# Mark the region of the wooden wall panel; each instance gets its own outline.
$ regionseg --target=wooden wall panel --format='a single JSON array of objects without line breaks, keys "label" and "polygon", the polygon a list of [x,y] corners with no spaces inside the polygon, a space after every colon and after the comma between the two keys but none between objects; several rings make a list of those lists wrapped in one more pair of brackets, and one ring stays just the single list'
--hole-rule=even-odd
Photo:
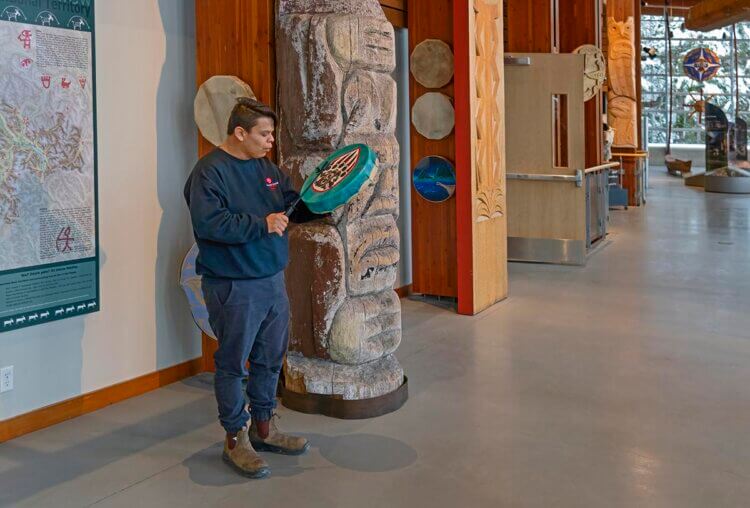
[{"label": "wooden wall panel", "polygon": [[407,19],[406,12],[404,11],[385,6],[383,6],[383,10],[385,15],[388,20],[394,27],[399,28],[403,28],[407,26]]},{"label": "wooden wall panel", "polygon": [[381,0],[380,3],[387,18],[394,27],[401,28],[407,26],[407,5],[406,0]]},{"label": "wooden wall panel", "polygon": [[523,52],[546,53],[553,52],[555,45],[555,28],[557,24],[554,14],[556,0],[506,0],[507,12],[505,16],[507,20],[507,26],[505,30],[507,46],[503,49],[507,52]]},{"label": "wooden wall panel", "polygon": [[[274,50],[274,0],[196,0],[197,79],[198,86],[214,75],[235,75],[249,84],[259,99],[273,107],[275,103],[275,90],[276,84]],[[200,136],[199,153],[203,155],[211,150],[214,146]]]},{"label": "wooden wall panel", "polygon": [[[601,0],[564,0],[559,7],[560,43],[560,53],[567,53],[571,52],[581,45],[590,44],[601,47]],[[586,167],[592,167],[602,163],[602,120],[603,102],[601,94],[585,103],[585,133]]]},{"label": "wooden wall panel", "polygon": [[[456,199],[452,198],[442,203],[430,203],[418,195],[412,186],[411,194],[412,210],[412,245],[413,289],[414,293],[453,297],[457,297],[456,236]],[[410,54],[418,43],[428,38],[440,39],[452,46],[453,42],[452,0],[409,0],[408,7],[409,49]],[[455,163],[455,132],[441,140],[429,140],[420,135],[411,125],[411,171],[423,157],[430,155],[442,156]],[[427,89],[421,85],[410,74],[410,108],[424,92],[438,91],[453,99],[454,93],[453,81],[440,90]]]}]

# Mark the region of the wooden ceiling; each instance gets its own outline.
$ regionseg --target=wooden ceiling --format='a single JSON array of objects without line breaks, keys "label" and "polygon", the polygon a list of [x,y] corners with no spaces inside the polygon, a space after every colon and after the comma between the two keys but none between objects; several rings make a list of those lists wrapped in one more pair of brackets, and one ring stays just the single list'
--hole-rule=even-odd
[{"label": "wooden ceiling", "polygon": [[663,15],[666,4],[672,17],[687,17],[686,24],[689,29],[704,31],[730,25],[737,22],[750,21],[750,0],[641,0],[642,14],[653,15]]},{"label": "wooden ceiling", "polygon": [[687,9],[699,3],[702,0],[643,0],[641,3],[642,14],[647,15],[663,15],[665,5],[671,7],[670,16],[675,17],[682,17],[686,16],[688,11]]},{"label": "wooden ceiling", "polygon": [[735,23],[746,21],[750,21],[750,0],[703,0],[701,3],[691,8],[685,23],[687,28],[693,30],[707,31],[731,25]]}]

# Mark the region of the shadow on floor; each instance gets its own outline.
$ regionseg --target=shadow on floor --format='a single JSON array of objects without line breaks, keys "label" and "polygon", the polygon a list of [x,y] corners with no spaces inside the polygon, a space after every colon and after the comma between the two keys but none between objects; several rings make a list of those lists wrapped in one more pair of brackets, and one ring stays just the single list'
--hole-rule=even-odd
[{"label": "shadow on floor", "polygon": [[[393,471],[405,468],[415,463],[418,455],[415,449],[396,439],[370,434],[352,434],[337,436],[327,436],[316,434],[303,434],[311,443],[310,453],[317,452],[332,464],[327,467],[335,467],[368,473],[379,473]],[[246,479],[237,474],[221,461],[222,443],[218,442],[186,459],[183,464],[188,468],[190,479],[197,484],[205,486],[224,486],[245,483]],[[261,453],[269,464],[273,477],[293,477],[312,469],[322,469],[319,467],[307,467],[299,464],[304,458],[297,456],[289,456]]]}]

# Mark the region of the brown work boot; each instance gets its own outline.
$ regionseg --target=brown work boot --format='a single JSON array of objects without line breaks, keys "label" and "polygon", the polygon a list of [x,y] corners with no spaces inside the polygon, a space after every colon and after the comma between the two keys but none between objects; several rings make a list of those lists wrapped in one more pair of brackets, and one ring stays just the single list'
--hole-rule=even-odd
[{"label": "brown work boot", "polygon": [[268,465],[255,451],[249,440],[246,427],[233,436],[228,433],[224,444],[224,449],[222,457],[225,462],[241,475],[250,478],[262,478],[266,477],[271,473]]},{"label": "brown work boot", "polygon": [[265,451],[289,455],[300,455],[305,453],[309,448],[309,442],[304,438],[290,435],[280,432],[275,422],[279,415],[274,414],[270,421],[259,421],[253,420],[248,433],[250,442],[255,449],[259,451]]}]

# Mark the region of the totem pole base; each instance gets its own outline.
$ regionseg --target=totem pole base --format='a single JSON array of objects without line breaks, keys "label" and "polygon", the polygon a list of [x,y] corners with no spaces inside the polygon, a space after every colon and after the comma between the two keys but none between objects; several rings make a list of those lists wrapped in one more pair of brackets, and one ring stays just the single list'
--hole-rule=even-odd
[{"label": "totem pole base", "polygon": [[405,375],[403,384],[393,392],[374,398],[355,400],[346,400],[340,395],[322,395],[309,393],[303,394],[287,390],[283,385],[281,389],[281,401],[283,406],[296,411],[309,414],[318,414],[341,419],[363,419],[376,417],[393,412],[401,408],[408,398],[408,379]]}]

